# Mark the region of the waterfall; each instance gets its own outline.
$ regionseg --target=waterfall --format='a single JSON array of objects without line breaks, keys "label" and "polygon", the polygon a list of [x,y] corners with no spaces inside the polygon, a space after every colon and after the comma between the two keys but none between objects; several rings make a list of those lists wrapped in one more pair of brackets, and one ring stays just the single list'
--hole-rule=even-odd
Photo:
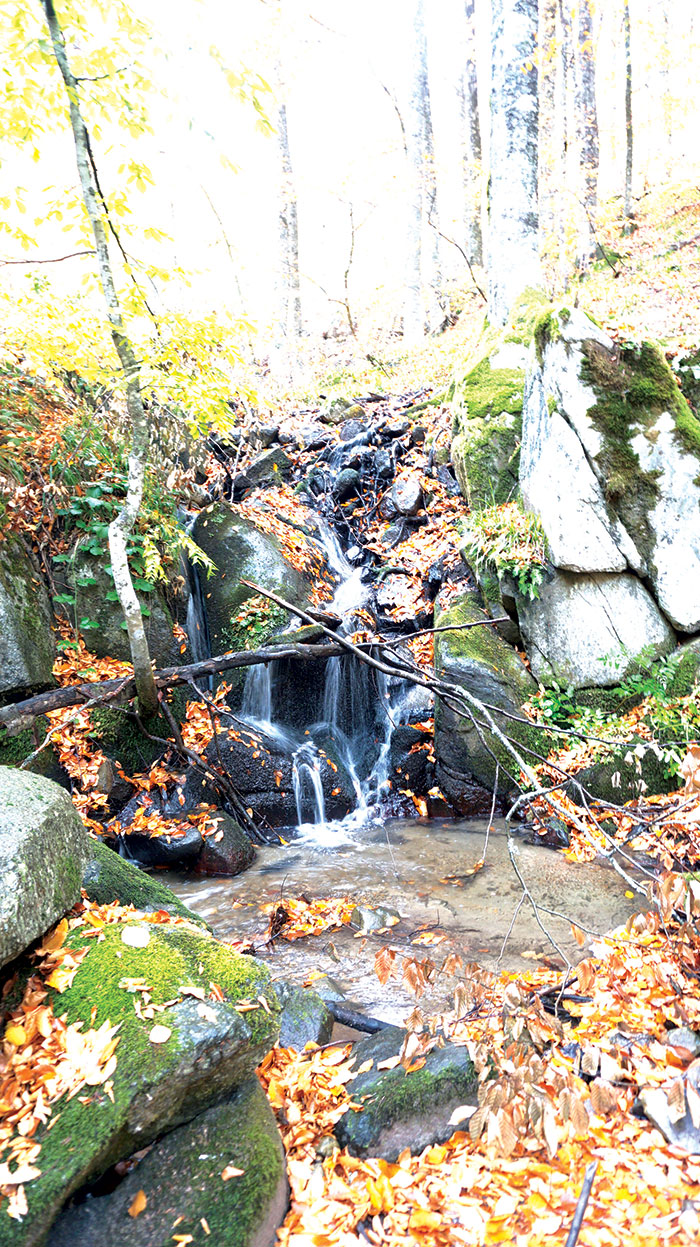
[{"label": "waterfall", "polygon": [[272,668],[274,664],[262,664],[249,669],[244,686],[242,706],[242,717],[249,719],[268,728],[272,727]]},{"label": "waterfall", "polygon": [[[317,827],[325,828],[325,802],[321,777],[319,756],[316,748],[310,741],[301,745],[293,754],[293,786],[296,804],[298,830],[303,833]],[[311,813],[311,819],[304,818],[306,813]]]},{"label": "waterfall", "polygon": [[[187,606],[185,628],[188,638],[190,651],[194,662],[206,660],[212,656],[211,645],[205,599],[197,567],[184,552],[181,560],[189,592]],[[181,511],[179,516],[186,531],[190,533],[197,517],[196,513]],[[210,690],[213,686],[213,679],[210,675],[200,682]]]}]

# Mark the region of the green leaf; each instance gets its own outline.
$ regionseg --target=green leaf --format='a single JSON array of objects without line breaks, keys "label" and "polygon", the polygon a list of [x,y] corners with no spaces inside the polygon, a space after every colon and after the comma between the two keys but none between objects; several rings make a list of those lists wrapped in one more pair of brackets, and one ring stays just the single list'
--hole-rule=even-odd
[{"label": "green leaf", "polygon": [[64,605],[75,605],[75,597],[68,594],[63,593],[61,594],[55,595],[54,600],[56,603]]}]

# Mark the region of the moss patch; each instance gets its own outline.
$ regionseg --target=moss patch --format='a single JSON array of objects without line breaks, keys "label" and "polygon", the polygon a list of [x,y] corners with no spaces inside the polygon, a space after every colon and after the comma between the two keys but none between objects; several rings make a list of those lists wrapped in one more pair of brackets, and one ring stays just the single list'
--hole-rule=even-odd
[{"label": "moss patch", "polygon": [[173,892],[160,881],[121,857],[100,840],[95,840],[90,843],[93,856],[83,875],[82,885],[89,899],[101,905],[117,901],[124,905],[132,905],[146,913],[161,909],[184,918],[208,930],[207,924],[197,915],[186,907]]},{"label": "moss patch", "polygon": [[492,368],[489,359],[485,358],[467,375],[457,388],[453,421],[452,459],[462,491],[471,508],[476,508],[508,501],[517,489],[523,401],[524,373],[518,369]]},{"label": "moss patch", "polygon": [[[113,1078],[113,1103],[101,1086],[87,1089],[88,1102],[76,1097],[55,1107],[50,1130],[39,1129],[35,1139],[41,1143],[41,1176],[28,1187],[29,1212],[22,1226],[29,1242],[38,1242],[66,1197],[81,1184],[167,1129],[193,1116],[249,1077],[278,1034],[279,1009],[266,968],[254,959],[239,956],[198,929],[177,925],[158,925],[132,920],[106,926],[90,939],[88,927],[72,931],[65,944],[72,949],[90,948],[70,987],[61,995],[49,988],[49,998],[56,1014],[71,1023],[120,1025],[117,1065]],[[145,979],[154,1005],[177,1001],[151,1019],[139,1019],[134,1010],[134,994],[123,985],[129,979]],[[182,986],[196,986],[209,994],[215,984],[224,1000],[208,999],[204,1016],[195,998],[180,998]],[[0,1214],[0,1246],[16,1247],[16,1224]],[[255,999],[263,993],[270,1006],[239,1014],[234,1005],[243,998]],[[172,1036],[163,1044],[152,1044],[147,1037],[155,1021],[170,1028]],[[122,933],[136,929],[149,935],[147,947],[134,947],[122,940]]]}]

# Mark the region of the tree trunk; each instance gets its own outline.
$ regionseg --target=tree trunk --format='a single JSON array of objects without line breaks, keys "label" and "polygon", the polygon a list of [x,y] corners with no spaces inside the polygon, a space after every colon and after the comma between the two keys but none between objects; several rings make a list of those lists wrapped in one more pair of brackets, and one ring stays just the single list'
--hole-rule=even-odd
[{"label": "tree trunk", "polygon": [[427,77],[427,53],[425,36],[423,0],[414,0],[413,17],[413,59],[410,98],[407,113],[406,140],[410,192],[407,237],[407,262],[403,325],[404,339],[411,344],[420,341],[425,333],[425,314],[423,284],[424,260],[424,221],[431,211],[426,173],[426,159],[425,93],[428,88]]},{"label": "tree trunk", "polygon": [[277,131],[282,175],[279,218],[279,232],[281,271],[280,296],[280,326],[283,337],[291,344],[302,335],[302,321],[299,266],[299,247],[297,198],[289,145],[286,103],[282,102],[278,106]]},{"label": "tree trunk", "polygon": [[127,495],[123,508],[109,526],[109,547],[115,586],[125,618],[140,709],[147,718],[158,710],[158,701],[141,609],[133,585],[127,559],[127,541],[137,519],[142,499],[148,448],[148,420],[141,397],[138,360],[124,325],[114,282],[105,227],[89,137],[79,105],[79,86],[70,68],[62,30],[54,9],[53,0],[41,0],[50,33],[54,55],[65,85],[83,200],[94,238],[100,281],[104,296],[114,344],[125,379],[127,408],[132,430],[132,443],[129,458]]},{"label": "tree trunk", "polygon": [[481,166],[482,154],[476,58],[476,36],[474,10],[474,0],[465,0],[466,42],[464,65],[459,88],[462,142],[463,183],[464,191],[465,250],[471,263],[482,264],[481,199]]},{"label": "tree trunk", "polygon": [[556,188],[559,184],[557,172],[561,149],[557,141],[557,128],[559,117],[557,106],[557,72],[558,58],[556,0],[541,0],[539,11],[538,59],[539,79],[539,119],[538,178],[540,213],[540,227],[543,245],[549,254],[552,248],[557,212]]},{"label": "tree trunk", "polygon": [[625,177],[624,194],[624,214],[627,219],[632,217],[633,137],[632,98],[632,64],[631,41],[631,24],[629,0],[624,0],[623,19],[625,59],[625,121],[626,143]]},{"label": "tree trunk", "polygon": [[538,78],[535,58],[538,22],[538,0],[492,0],[492,33],[491,140],[489,205],[489,319],[493,325],[504,326],[516,298],[526,287],[541,285],[538,230]]},{"label": "tree trunk", "polygon": [[599,158],[599,146],[596,92],[595,54],[590,0],[578,0],[578,18],[576,68],[576,111],[581,194],[584,217],[579,239],[578,268],[584,272],[589,266],[595,249],[595,220],[597,208],[597,189]]}]

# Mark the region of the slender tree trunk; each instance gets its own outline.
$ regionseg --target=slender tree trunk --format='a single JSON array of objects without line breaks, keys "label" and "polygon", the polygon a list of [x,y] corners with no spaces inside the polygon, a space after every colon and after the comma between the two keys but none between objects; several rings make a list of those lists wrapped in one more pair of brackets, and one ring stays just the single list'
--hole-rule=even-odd
[{"label": "slender tree trunk", "polygon": [[625,176],[624,195],[624,214],[626,218],[632,218],[633,138],[632,93],[632,62],[631,39],[631,25],[629,0],[624,0],[623,13],[624,46],[625,54],[625,122],[626,144]]},{"label": "slender tree trunk", "polygon": [[282,102],[278,106],[277,129],[282,178],[279,217],[279,230],[281,273],[280,306],[280,325],[283,336],[291,343],[302,335],[302,322],[299,265],[299,244],[297,199],[288,136],[286,103]]},{"label": "slender tree trunk", "polygon": [[92,157],[89,137],[79,105],[79,86],[70,68],[63,34],[52,0],[41,0],[50,33],[54,55],[65,85],[83,200],[94,237],[99,274],[114,344],[125,379],[127,409],[131,424],[132,442],[129,458],[127,495],[123,508],[109,526],[109,547],[115,587],[125,617],[139,704],[142,714],[149,716],[158,710],[158,701],[141,609],[134,589],[128,564],[127,545],[141,506],[148,449],[148,421],[141,396],[139,381],[139,363],[125,328],[115,287],[103,214],[100,205],[96,171]]},{"label": "slender tree trunk", "polygon": [[584,219],[579,241],[578,267],[582,272],[587,269],[593,256],[595,245],[595,222],[597,207],[597,190],[599,159],[599,145],[596,92],[595,54],[593,36],[593,27],[590,0],[579,0],[578,7],[576,71],[576,109],[579,161]]},{"label": "slender tree trunk", "polygon": [[474,9],[474,0],[465,0],[466,45],[463,71],[459,87],[461,121],[464,200],[465,250],[471,263],[482,264],[481,199],[481,167],[482,153],[476,58],[476,35]]},{"label": "slender tree trunk", "polygon": [[414,0],[413,15],[413,27],[414,35],[411,86],[405,133],[410,189],[407,237],[407,262],[403,325],[405,341],[414,343],[421,340],[425,331],[425,314],[423,284],[424,262],[423,258],[424,240],[423,236],[425,219],[431,212],[426,174],[426,133],[424,103],[424,93],[427,86],[427,54],[425,50],[424,11],[423,0]]},{"label": "slender tree trunk", "polygon": [[558,57],[556,0],[541,0],[539,11],[538,59],[539,79],[539,118],[538,177],[541,233],[543,246],[550,252],[554,235],[557,206],[555,190],[558,180],[556,176],[560,154],[560,148],[557,142],[557,71]]},{"label": "slender tree trunk", "polygon": [[535,57],[538,23],[538,0],[492,0],[492,33],[491,138],[489,207],[489,318],[494,325],[504,325],[516,298],[526,287],[541,285],[538,230],[538,77]]}]

